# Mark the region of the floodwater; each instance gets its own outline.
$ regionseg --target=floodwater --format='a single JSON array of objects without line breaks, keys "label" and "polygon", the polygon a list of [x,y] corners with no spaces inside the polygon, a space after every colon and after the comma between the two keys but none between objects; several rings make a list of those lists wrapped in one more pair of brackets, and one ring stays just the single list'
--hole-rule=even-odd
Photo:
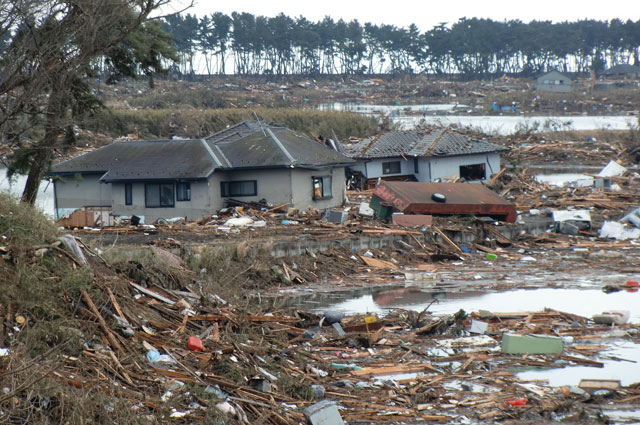
[{"label": "floodwater", "polygon": [[[22,194],[27,178],[25,175],[14,175],[12,179],[9,180],[6,173],[7,170],[5,166],[0,165],[0,192],[8,192],[14,197],[19,198]],[[43,180],[41,183],[36,200],[36,207],[43,211],[47,216],[54,217],[55,213],[54,208],[54,203],[53,184],[47,180]]]},{"label": "floodwater", "polygon": [[640,292],[631,292],[623,291],[607,294],[599,289],[582,289],[578,288],[564,289],[553,288],[523,289],[500,292],[474,291],[456,292],[415,287],[395,287],[397,288],[374,289],[351,296],[347,293],[333,294],[344,298],[340,300],[329,298],[324,302],[319,302],[317,297],[305,302],[305,298],[300,299],[295,306],[317,312],[331,310],[340,311],[348,314],[375,313],[383,317],[388,311],[397,308],[422,312],[430,303],[429,311],[437,315],[452,314],[461,309],[469,313],[481,310],[487,310],[495,312],[530,312],[541,311],[548,308],[588,317],[608,310],[630,310],[629,322],[640,323]]},{"label": "floodwater", "polygon": [[551,174],[540,174],[535,176],[535,180],[540,183],[544,183],[550,185],[561,187],[570,184],[574,184],[578,186],[592,186],[594,181],[593,177],[585,174],[573,173],[555,173]]},{"label": "floodwater", "polygon": [[617,340],[610,343],[610,348],[602,352],[597,356],[596,360],[604,363],[604,367],[600,368],[585,366],[574,366],[563,368],[531,370],[517,373],[518,377],[523,380],[547,380],[550,386],[578,385],[581,379],[601,379],[620,380],[623,386],[627,386],[640,381],[640,368],[637,362],[640,360],[640,345],[627,341]]},{"label": "floodwater", "polygon": [[[397,308],[416,311],[421,311],[428,307],[428,311],[438,315],[452,314],[462,309],[469,313],[484,310],[495,312],[535,312],[549,308],[588,317],[594,314],[612,310],[629,310],[631,323],[640,323],[640,292],[635,288],[623,291],[607,294],[598,289],[559,289],[555,288],[523,289],[500,292],[473,291],[457,292],[444,291],[440,292],[418,287],[388,287],[381,289],[359,289],[357,294],[331,294],[334,302],[322,303],[316,298],[309,303],[298,302],[297,307],[319,313],[329,310],[344,312],[348,314],[365,313],[375,313],[382,317],[389,311]],[[624,334],[613,328],[609,337],[599,341],[608,344],[609,348],[599,353],[595,359],[605,365],[601,368],[576,365],[568,367],[547,369],[543,368],[514,371],[521,380],[546,382],[548,386],[577,386],[581,379],[607,379],[620,380],[624,387],[640,381],[640,345],[621,338]],[[628,416],[627,411],[615,411],[616,423],[623,423]],[[407,377],[391,376],[387,378],[399,379]],[[336,300],[335,296],[343,296],[343,300]],[[485,392],[492,389],[484,388]],[[571,341],[566,344],[570,347]]]},{"label": "floodwater", "polygon": [[637,118],[625,116],[496,116],[430,116],[423,117],[397,117],[393,121],[398,123],[402,129],[412,129],[424,119],[424,124],[446,126],[455,125],[462,128],[469,127],[476,129],[488,134],[503,135],[510,135],[522,129],[533,128],[539,125],[539,132],[552,131],[585,130],[627,130],[633,125],[637,124]]},{"label": "floodwater", "polygon": [[384,115],[403,116],[408,114],[442,112],[452,112],[458,109],[468,110],[470,107],[467,105],[454,103],[450,104],[428,104],[406,105],[379,105],[375,104],[345,103],[336,102],[334,103],[318,105],[317,109],[324,111],[342,111],[355,112],[366,115]]},{"label": "floodwater", "polygon": [[472,113],[472,108],[467,105],[459,104],[384,105],[373,105],[354,103],[332,103],[317,106],[321,110],[334,110],[354,112],[371,116],[385,115],[391,117],[392,121],[399,125],[401,129],[410,130],[418,124],[435,125],[447,127],[453,125],[460,127],[470,127],[488,134],[503,135],[509,135],[521,130],[537,128],[539,132],[570,130],[628,130],[630,126],[637,125],[637,117],[629,116],[550,116],[498,115],[480,116],[462,115],[459,113]]}]

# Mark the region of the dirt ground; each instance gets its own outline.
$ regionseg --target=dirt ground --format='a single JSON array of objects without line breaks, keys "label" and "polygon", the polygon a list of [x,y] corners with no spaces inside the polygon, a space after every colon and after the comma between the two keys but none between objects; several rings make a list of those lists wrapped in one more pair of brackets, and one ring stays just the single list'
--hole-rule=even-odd
[{"label": "dirt ground", "polygon": [[[173,108],[187,105],[196,108],[213,108],[280,107],[311,108],[334,103],[354,103],[388,105],[448,104],[458,104],[465,113],[478,115],[493,114],[570,115],[574,114],[597,115],[638,114],[637,107],[640,102],[640,91],[636,89],[620,89],[609,91],[590,91],[588,82],[583,79],[577,81],[572,93],[548,93],[535,91],[535,78],[514,78],[506,76],[492,80],[458,81],[452,78],[417,75],[396,77],[390,76],[369,77],[365,76],[342,77],[337,76],[314,79],[293,76],[280,78],[225,76],[201,76],[195,81],[156,80],[155,87],[151,88],[143,81],[127,81],[114,86],[99,85],[98,90],[107,105],[117,108]],[[494,103],[499,107],[508,106],[508,111],[495,111]],[[515,106],[515,111],[511,113],[511,106]]]}]

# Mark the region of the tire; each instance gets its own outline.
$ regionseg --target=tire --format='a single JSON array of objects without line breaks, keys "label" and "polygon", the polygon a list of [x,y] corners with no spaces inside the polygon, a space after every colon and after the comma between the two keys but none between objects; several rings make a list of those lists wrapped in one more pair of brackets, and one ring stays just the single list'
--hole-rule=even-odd
[{"label": "tire", "polygon": [[442,203],[446,202],[446,196],[442,194],[438,193],[433,193],[431,197],[432,200],[436,202]]}]

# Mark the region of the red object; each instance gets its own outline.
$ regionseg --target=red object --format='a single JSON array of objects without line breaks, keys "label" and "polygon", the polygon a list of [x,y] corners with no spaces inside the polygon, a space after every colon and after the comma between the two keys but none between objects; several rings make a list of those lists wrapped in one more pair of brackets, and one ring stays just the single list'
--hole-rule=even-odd
[{"label": "red object", "polygon": [[188,339],[188,348],[193,351],[203,351],[203,346],[202,342],[200,338],[194,336],[190,336]]},{"label": "red object", "polygon": [[512,406],[526,406],[527,402],[527,399],[523,398],[519,399],[505,399],[506,403]]},{"label": "red object", "polygon": [[[374,189],[372,196],[378,199],[382,205],[393,208],[397,211],[407,214],[441,215],[462,214],[473,214],[483,216],[489,216],[513,223],[517,217],[515,205],[504,200],[481,184],[465,183],[440,183],[384,181]],[[436,202],[430,197],[434,193],[446,194],[446,202]]]},{"label": "red object", "polygon": [[628,280],[625,285],[628,287],[637,287],[639,286],[639,282],[638,281],[634,281]]}]

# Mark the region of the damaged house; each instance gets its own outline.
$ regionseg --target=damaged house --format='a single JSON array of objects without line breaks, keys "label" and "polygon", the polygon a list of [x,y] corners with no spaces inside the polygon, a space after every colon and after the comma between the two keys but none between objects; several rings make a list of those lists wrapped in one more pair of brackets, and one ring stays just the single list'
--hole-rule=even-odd
[{"label": "damaged house", "polygon": [[321,143],[281,126],[261,124],[257,121],[245,121],[203,139],[130,141],[117,142],[53,166],[49,176],[54,178],[55,207],[58,219],[78,209],[102,211],[101,217],[138,216],[149,224],[160,218],[186,217],[189,221],[208,216],[225,206],[225,200],[232,198],[247,202],[259,202],[263,200],[273,205],[285,204],[303,210],[311,208],[324,209],[342,205],[345,195],[345,167],[354,161]]},{"label": "damaged house", "polygon": [[342,143],[339,147],[342,153],[357,162],[348,167],[354,175],[360,178],[361,187],[373,187],[378,179],[390,180],[430,182],[446,179],[458,178],[468,181],[488,181],[494,173],[500,172],[500,152],[506,148],[485,141],[473,139],[450,129],[433,129],[427,132],[419,131],[399,131],[384,133],[371,138],[353,143]]}]

